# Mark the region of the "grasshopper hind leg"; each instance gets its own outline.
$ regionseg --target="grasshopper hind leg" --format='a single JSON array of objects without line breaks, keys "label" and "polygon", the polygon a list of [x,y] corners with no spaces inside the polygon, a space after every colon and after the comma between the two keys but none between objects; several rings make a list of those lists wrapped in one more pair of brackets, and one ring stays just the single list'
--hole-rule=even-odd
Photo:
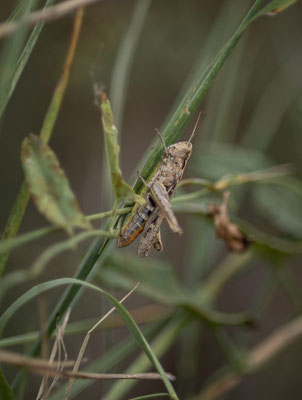
[{"label": "grasshopper hind leg", "polygon": [[140,239],[138,244],[137,253],[140,257],[147,257],[150,251],[153,247],[158,251],[162,251],[163,247],[161,239],[160,231],[160,227],[163,221],[164,217],[160,210],[156,210],[151,216],[147,222],[143,231]]},{"label": "grasshopper hind leg", "polygon": [[156,238],[153,244],[154,248],[158,251],[162,251],[163,250],[163,246],[161,238],[161,235],[160,228],[157,233]]}]

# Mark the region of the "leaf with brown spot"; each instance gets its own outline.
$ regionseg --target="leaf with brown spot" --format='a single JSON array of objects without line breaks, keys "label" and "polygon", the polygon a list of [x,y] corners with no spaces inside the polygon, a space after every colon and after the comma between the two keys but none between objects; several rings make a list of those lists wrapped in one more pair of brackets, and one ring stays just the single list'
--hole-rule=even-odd
[{"label": "leaf with brown spot", "polygon": [[71,189],[70,185],[64,171],[60,166],[59,162],[56,156],[49,146],[41,141],[36,135],[31,134],[23,140],[21,151],[21,159],[29,191],[38,209],[50,222],[63,228],[71,235],[75,227],[86,229],[90,229],[91,225],[81,211],[75,196]]},{"label": "leaf with brown spot", "polygon": [[121,170],[119,166],[119,156],[120,148],[117,141],[118,132],[115,125],[110,103],[105,92],[101,91],[97,93],[99,98],[102,115],[102,121],[105,138],[106,150],[110,169],[111,179],[116,200],[123,200],[126,202],[135,202],[139,204],[145,204],[145,201],[142,196],[136,194],[131,186],[124,181]]},{"label": "leaf with brown spot", "polygon": [[229,196],[229,192],[224,192],[223,203],[222,201],[221,205],[211,204],[209,207],[209,213],[213,216],[216,229],[216,236],[224,240],[227,244],[230,250],[235,251],[242,251],[248,248],[249,244],[251,243],[251,239],[246,236],[239,230],[238,226],[233,223],[229,220],[227,209],[227,204]]}]

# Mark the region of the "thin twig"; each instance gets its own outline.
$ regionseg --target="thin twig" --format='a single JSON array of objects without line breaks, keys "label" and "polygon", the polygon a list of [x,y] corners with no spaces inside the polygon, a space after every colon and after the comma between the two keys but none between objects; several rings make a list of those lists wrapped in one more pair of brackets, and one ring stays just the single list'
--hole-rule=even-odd
[{"label": "thin twig", "polygon": [[[0,362],[2,363],[14,365],[20,367],[26,367],[32,369],[48,371],[48,370],[52,370],[55,372],[60,365],[60,362],[54,361],[50,363],[49,360],[47,360],[40,358],[25,356],[22,354],[18,354],[18,353],[5,350],[0,350]],[[72,367],[76,361],[69,360],[65,365],[65,367]],[[45,372],[42,373],[45,374]]]},{"label": "thin twig", "polygon": [[[58,114],[60,110],[63,99],[67,85],[69,81],[71,67],[73,63],[81,29],[83,21],[84,11],[84,7],[80,7],[77,11],[74,20],[73,28],[71,36],[71,40],[69,46],[64,64],[62,73],[58,83],[56,87],[44,120],[41,130],[40,137],[43,142],[48,143],[54,127]],[[45,10],[45,13],[50,12],[57,6],[54,6],[53,8]],[[61,3],[60,5],[66,3]]]},{"label": "thin twig", "polygon": [[[45,299],[43,296],[39,296],[37,300],[38,300],[39,319],[40,321],[40,332],[42,341],[41,350],[41,357],[44,359],[48,359],[48,353],[49,355],[48,346],[49,342],[47,337],[45,335],[46,329],[47,313],[48,315],[47,308],[47,307]],[[47,380],[43,378],[40,387],[36,400],[39,400],[42,396],[43,394],[46,390],[47,384]]]},{"label": "thin twig", "polygon": [[[10,251],[22,245],[24,245],[30,242],[41,238],[55,232],[63,230],[58,226],[48,226],[50,227],[41,228],[22,234],[15,238],[11,238],[0,241],[0,254]],[[126,207],[116,210],[112,210],[100,213],[89,215],[87,216],[87,220],[92,221],[109,217],[113,215],[121,215],[129,213],[132,209],[132,207]]]},{"label": "thin twig", "polygon": [[[156,304],[151,304],[151,305],[140,307],[136,309],[131,309],[131,314],[138,325],[146,324],[164,319],[173,311],[174,307]],[[38,331],[34,331],[28,333],[9,337],[0,340],[0,348],[4,348],[31,343],[39,337]],[[73,335],[87,331],[87,327],[98,322],[95,318],[91,319],[81,320],[69,324],[65,331],[65,337],[67,336]],[[103,323],[101,329],[114,329],[124,326],[124,322],[119,314],[112,315]]]},{"label": "thin twig", "polygon": [[[68,379],[72,378],[77,379],[109,380],[124,379],[151,380],[161,380],[162,378],[159,373],[147,373],[125,374],[117,374],[95,373],[84,372],[80,371],[76,373],[68,370],[57,371],[58,367],[60,367],[60,362],[54,362],[50,364],[48,360],[40,359],[31,357],[27,357],[17,353],[0,350],[0,362],[28,368],[32,372],[38,375],[46,375],[56,377],[58,376],[61,379]],[[169,373],[165,373],[169,380],[175,380],[175,376]],[[70,361],[65,364],[65,366],[71,366],[74,362]]]},{"label": "thin twig", "polygon": [[67,0],[69,1],[62,2],[48,9],[43,9],[35,11],[29,14],[22,18],[18,21],[10,22],[5,22],[0,25],[0,39],[5,36],[9,35],[13,33],[22,26],[26,25],[30,26],[34,25],[38,22],[42,21],[47,22],[60,18],[72,12],[83,5],[85,7],[101,0]]},{"label": "thin twig", "polygon": [[[62,371],[59,378],[63,378],[86,379],[113,380],[122,379],[126,379],[149,380],[161,380],[162,378],[159,373],[148,373],[126,374],[114,374],[98,373],[80,372],[74,373],[70,371]],[[169,373],[165,373],[169,380],[175,380],[175,376]]]}]

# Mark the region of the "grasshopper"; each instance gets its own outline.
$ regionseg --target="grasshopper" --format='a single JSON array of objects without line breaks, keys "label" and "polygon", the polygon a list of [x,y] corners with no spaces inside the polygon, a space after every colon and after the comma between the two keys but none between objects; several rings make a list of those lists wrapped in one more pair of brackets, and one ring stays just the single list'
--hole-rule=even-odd
[{"label": "grasshopper", "polygon": [[123,227],[117,240],[117,247],[125,247],[132,243],[141,232],[143,233],[138,245],[138,255],[141,257],[146,257],[153,246],[158,252],[163,249],[160,232],[161,223],[166,219],[172,232],[178,234],[182,234],[182,230],[173,212],[171,205],[171,199],[175,192],[177,185],[182,178],[187,162],[191,155],[192,151],[192,140],[197,129],[201,114],[199,114],[192,133],[188,141],[180,142],[174,144],[167,147],[161,134],[157,131],[164,147],[164,154],[161,162],[155,171],[148,183],[138,174],[145,185],[144,194],[144,198],[147,203],[143,206],[135,206],[131,214],[126,223]]}]

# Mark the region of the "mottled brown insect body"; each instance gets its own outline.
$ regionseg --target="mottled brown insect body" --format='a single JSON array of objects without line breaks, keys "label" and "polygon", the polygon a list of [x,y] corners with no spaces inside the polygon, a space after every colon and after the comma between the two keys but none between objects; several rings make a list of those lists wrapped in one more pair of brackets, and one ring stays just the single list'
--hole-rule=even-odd
[{"label": "mottled brown insect body", "polygon": [[127,246],[132,243],[141,232],[144,228],[145,224],[147,220],[150,216],[155,207],[155,205],[151,199],[149,195],[146,194],[145,198],[146,202],[145,206],[139,208],[132,218],[129,218],[128,222],[123,228],[117,240],[117,247],[123,247]]},{"label": "mottled brown insect body", "polygon": [[148,183],[141,177],[145,185],[145,191],[144,198],[147,204],[143,206],[134,206],[133,211],[121,231],[117,241],[117,246],[122,247],[127,246],[132,243],[141,232],[143,232],[138,245],[138,255],[142,257],[146,257],[152,247],[159,251],[163,248],[160,235],[160,227],[165,217],[170,228],[174,233],[181,234],[182,230],[173,212],[171,205],[171,199],[175,192],[177,185],[182,178],[187,162],[191,155],[192,151],[192,145],[191,141],[196,131],[200,117],[200,113],[199,116],[189,140],[171,145],[167,148],[160,133],[158,133],[163,144],[165,151],[161,162]]},{"label": "mottled brown insect body", "polygon": [[167,209],[167,205],[170,204],[170,200],[174,193],[178,182],[181,180],[187,161],[191,155],[192,151],[192,144],[189,142],[179,142],[168,147],[165,152],[161,163],[148,184],[148,189],[144,197],[147,205],[138,207],[133,215],[128,219],[119,236],[117,242],[117,247],[125,247],[132,243],[143,230],[147,221],[156,208],[159,208],[167,220],[173,231],[177,233],[182,233],[181,229],[178,224],[172,210]]}]

